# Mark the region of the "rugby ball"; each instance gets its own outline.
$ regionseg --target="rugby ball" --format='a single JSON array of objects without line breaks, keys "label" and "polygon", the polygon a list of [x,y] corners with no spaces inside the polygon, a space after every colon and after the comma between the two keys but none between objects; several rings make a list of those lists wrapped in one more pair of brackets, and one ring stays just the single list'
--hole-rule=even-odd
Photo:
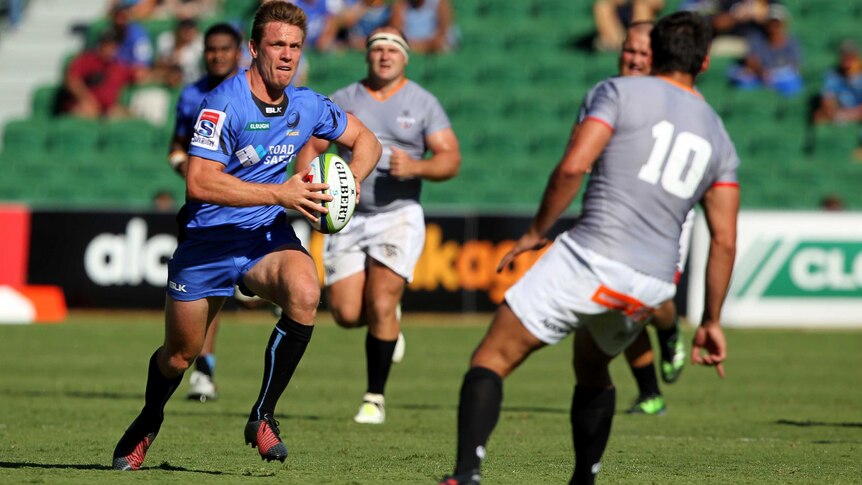
[{"label": "rugby ball", "polygon": [[330,153],[325,153],[313,159],[310,165],[311,171],[306,181],[314,183],[326,183],[331,187],[323,193],[333,196],[333,200],[321,204],[329,210],[326,215],[314,214],[318,218],[318,222],[311,222],[312,227],[319,232],[326,234],[336,233],[345,227],[350,220],[355,210],[356,202],[356,187],[355,180],[347,162],[337,155]]}]

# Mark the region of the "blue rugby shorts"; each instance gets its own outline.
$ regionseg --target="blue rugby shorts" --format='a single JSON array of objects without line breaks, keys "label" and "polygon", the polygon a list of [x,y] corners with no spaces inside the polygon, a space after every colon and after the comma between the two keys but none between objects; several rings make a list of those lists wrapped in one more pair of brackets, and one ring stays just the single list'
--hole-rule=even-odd
[{"label": "blue rugby shorts", "polygon": [[242,276],[266,255],[278,249],[286,247],[307,253],[290,225],[282,218],[277,218],[274,224],[249,232],[247,238],[236,240],[208,240],[188,238],[180,242],[172,258],[168,263],[168,277],[167,292],[170,297],[179,301],[192,301],[212,296],[233,296],[236,284],[241,284]]}]

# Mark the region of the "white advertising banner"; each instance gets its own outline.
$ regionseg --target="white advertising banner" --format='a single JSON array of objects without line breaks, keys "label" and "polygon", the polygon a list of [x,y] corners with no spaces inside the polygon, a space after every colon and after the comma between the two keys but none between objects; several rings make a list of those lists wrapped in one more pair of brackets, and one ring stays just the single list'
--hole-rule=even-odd
[{"label": "white advertising banner", "polygon": [[[730,288],[722,312],[722,324],[735,327],[862,327],[862,213],[826,212],[787,212],[743,211],[739,217],[736,261]],[[700,324],[704,302],[704,276],[710,238],[703,214],[699,212],[696,220],[691,249],[689,272],[688,317],[693,324]]]}]

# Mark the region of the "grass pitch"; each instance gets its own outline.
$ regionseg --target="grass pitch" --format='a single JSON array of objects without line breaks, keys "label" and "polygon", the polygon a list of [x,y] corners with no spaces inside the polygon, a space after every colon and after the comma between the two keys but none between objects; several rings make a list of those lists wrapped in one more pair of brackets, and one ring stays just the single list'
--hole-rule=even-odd
[{"label": "grass pitch", "polygon": [[[165,423],[140,472],[117,472],[110,470],[112,447],[143,404],[147,359],[163,338],[160,313],[75,313],[62,325],[0,326],[0,483],[108,483],[144,481],[166,483],[429,484],[452,469],[458,392],[470,353],[483,334],[490,316],[405,315],[406,359],[394,367],[387,390],[387,421],[383,426],[358,425],[351,422],[365,387],[364,332],[337,329],[323,313],[306,355],[276,411],[290,455],[285,463],[263,463],[255,450],[243,445],[243,427],[260,386],[263,351],[274,321],[266,312],[225,313],[218,341],[217,381],[221,395],[219,401],[204,403],[185,401],[186,381],[167,406]],[[730,353],[725,381],[718,380],[713,369],[687,367],[679,383],[662,387],[670,407],[664,417],[630,416],[621,413],[635,397],[635,386],[623,361],[617,358],[612,369],[618,389],[617,414],[599,483],[862,483],[862,331],[727,330]],[[525,484],[568,483],[573,455],[567,414],[573,385],[570,339],[535,354],[505,382],[502,418],[489,444],[483,484]]]}]

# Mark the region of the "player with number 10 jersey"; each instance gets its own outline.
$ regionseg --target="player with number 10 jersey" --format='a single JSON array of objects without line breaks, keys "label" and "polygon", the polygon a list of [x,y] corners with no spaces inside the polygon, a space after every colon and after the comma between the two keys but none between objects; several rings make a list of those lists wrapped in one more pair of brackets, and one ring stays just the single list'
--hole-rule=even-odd
[{"label": "player with number 10 jersey", "polygon": [[669,282],[674,282],[682,226],[688,212],[710,187],[717,184],[736,185],[739,159],[720,118],[696,91],[660,76],[611,78],[599,84],[585,107],[586,118],[606,124],[615,133],[594,165],[583,199],[583,211],[568,235],[580,245],[637,270]]}]

